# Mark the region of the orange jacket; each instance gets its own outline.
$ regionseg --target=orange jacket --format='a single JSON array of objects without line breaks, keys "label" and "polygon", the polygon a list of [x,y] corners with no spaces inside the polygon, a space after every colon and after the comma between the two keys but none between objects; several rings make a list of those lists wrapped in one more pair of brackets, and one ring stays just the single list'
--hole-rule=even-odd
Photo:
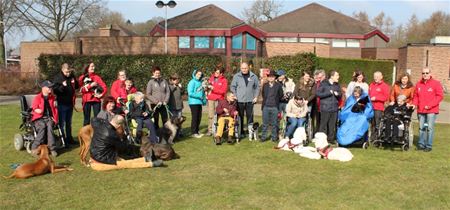
[{"label": "orange jacket", "polygon": [[391,88],[390,98],[389,102],[396,102],[396,98],[400,95],[405,95],[407,99],[406,98],[406,103],[411,104],[414,94],[415,88],[414,86],[405,88],[401,88],[400,85],[396,84],[395,83],[392,89]]}]

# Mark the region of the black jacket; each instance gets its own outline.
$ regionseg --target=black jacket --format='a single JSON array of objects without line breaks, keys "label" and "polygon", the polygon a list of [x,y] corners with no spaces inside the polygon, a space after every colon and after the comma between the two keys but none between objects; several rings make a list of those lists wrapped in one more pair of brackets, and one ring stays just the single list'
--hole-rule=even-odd
[{"label": "black jacket", "polygon": [[148,114],[146,118],[148,118],[149,118],[151,114],[151,110],[149,108],[148,104],[144,101],[138,104],[134,101],[132,101],[129,106],[129,109],[131,118],[135,119],[138,118],[145,118],[142,114],[145,112]]},{"label": "black jacket", "polygon": [[[57,100],[58,104],[62,104],[72,106],[74,105],[75,99],[76,90],[80,87],[75,76],[73,72],[67,77],[60,71],[55,76],[53,80],[54,85],[53,89],[56,96],[57,96]],[[68,86],[64,86],[63,83],[65,80]]]},{"label": "black jacket", "polygon": [[93,118],[91,122],[94,132],[91,143],[90,147],[90,151],[91,157],[96,161],[106,164],[116,164],[118,154],[132,154],[139,150],[139,148],[133,145],[130,145],[121,140],[119,136],[117,135],[116,130],[109,122],[103,119],[99,118]]},{"label": "black jacket", "polygon": [[[339,108],[338,104],[342,94],[340,86],[338,83],[335,83],[331,84],[329,80],[326,80],[322,81],[319,88],[316,93],[317,97],[321,98],[320,99],[320,111],[323,112],[337,112]],[[339,94],[337,96],[334,94],[330,92],[330,90],[335,91]]]},{"label": "black jacket", "polygon": [[283,96],[283,92],[282,85],[278,82],[274,82],[273,86],[271,89],[269,82],[268,82],[264,84],[262,90],[262,95],[263,99],[261,108],[263,108],[264,106],[273,107],[277,107],[278,109],[280,101]]}]

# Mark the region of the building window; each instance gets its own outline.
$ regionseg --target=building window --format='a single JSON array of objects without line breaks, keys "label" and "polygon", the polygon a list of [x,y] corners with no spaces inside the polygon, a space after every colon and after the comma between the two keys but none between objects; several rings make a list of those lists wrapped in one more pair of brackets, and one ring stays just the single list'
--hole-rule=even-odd
[{"label": "building window", "polygon": [[232,38],[232,49],[242,49],[242,34],[238,34],[234,36]]},{"label": "building window", "polygon": [[178,40],[179,44],[179,48],[190,48],[190,38],[189,36],[185,36],[183,37],[179,37]]},{"label": "building window", "polygon": [[195,37],[194,40],[194,48],[209,48],[209,37],[203,36],[199,37]]},{"label": "building window", "polygon": [[224,49],[225,47],[225,37],[221,36],[222,37],[214,37],[214,48]]},{"label": "building window", "polygon": [[315,38],[315,41],[316,43],[329,44],[329,39],[325,38]]},{"label": "building window", "polygon": [[252,36],[250,34],[246,34],[246,49],[249,50],[256,50],[256,39]]},{"label": "building window", "polygon": [[300,42],[305,43],[314,43],[314,38],[300,38]]},{"label": "building window", "polygon": [[360,41],[355,39],[348,39],[346,40],[347,44],[347,47],[352,48],[359,48],[360,46]]},{"label": "building window", "polygon": [[286,37],[282,40],[285,42],[289,43],[293,43],[298,42],[298,41],[297,37]]},{"label": "building window", "polygon": [[332,47],[338,47],[345,48],[346,46],[346,40],[344,39],[333,39],[332,43]]},{"label": "building window", "polygon": [[279,37],[274,37],[266,39],[269,41],[267,42],[283,42],[283,38]]}]

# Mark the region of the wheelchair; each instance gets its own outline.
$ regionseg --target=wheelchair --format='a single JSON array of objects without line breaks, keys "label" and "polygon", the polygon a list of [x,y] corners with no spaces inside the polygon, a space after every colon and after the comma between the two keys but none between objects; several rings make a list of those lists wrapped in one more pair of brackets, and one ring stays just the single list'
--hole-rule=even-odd
[{"label": "wheelchair", "polygon": [[[375,128],[375,140],[373,140],[372,145],[379,148],[383,147],[383,145],[390,145],[392,146],[397,145],[401,145],[402,151],[408,151],[413,144],[414,136],[413,124],[411,119],[412,111],[403,114],[403,120],[401,120],[402,129],[399,129],[398,136],[392,136],[391,140],[389,141],[386,140],[385,131],[387,129],[386,122],[388,119],[385,117],[382,118],[378,127]],[[393,133],[393,131],[390,132]]]},{"label": "wheelchair", "polygon": [[[303,125],[300,126],[305,127],[307,138],[303,143],[303,145],[307,145],[312,141],[314,133],[313,134],[313,129],[312,125],[313,125],[311,116],[309,111],[306,116],[306,120]],[[286,116],[284,116],[283,112],[280,112],[278,118],[280,122],[279,125],[280,125],[279,130],[279,139],[284,139],[287,130],[288,124],[289,126],[288,117]]]},{"label": "wheelchair", "polygon": [[[238,143],[240,142],[241,132],[241,127],[239,114],[234,117],[234,123],[235,121],[233,128],[229,128],[227,119],[226,121],[225,119],[225,124],[223,134],[223,136],[228,134],[229,129],[234,129],[234,133],[233,137],[236,142]],[[217,132],[218,126],[218,116],[219,115],[215,114],[213,119],[212,130],[212,134],[213,143],[215,143],[215,137]],[[221,143],[223,143],[223,139],[222,137]]]},{"label": "wheelchair", "polygon": [[[14,148],[19,151],[25,148],[28,153],[32,153],[32,145],[36,137],[37,133],[34,124],[31,120],[32,116],[32,110],[30,106],[33,100],[36,95],[20,95],[21,114],[22,122],[19,128],[21,132],[15,134],[14,139]],[[62,130],[57,123],[53,128],[53,134],[55,138],[55,143],[57,149],[65,148],[65,142],[62,134]]]}]

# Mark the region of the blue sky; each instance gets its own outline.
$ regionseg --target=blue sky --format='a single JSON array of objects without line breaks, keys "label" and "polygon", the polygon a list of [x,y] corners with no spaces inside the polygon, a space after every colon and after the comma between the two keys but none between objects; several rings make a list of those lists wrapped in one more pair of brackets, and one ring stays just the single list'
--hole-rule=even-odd
[{"label": "blue sky", "polygon": [[[411,0],[382,0],[374,1],[352,0],[343,1],[341,0],[315,1],[289,0],[281,0],[283,6],[282,13],[289,12],[304,6],[310,3],[315,2],[334,10],[350,16],[355,12],[362,11],[366,11],[371,19],[382,11],[393,19],[395,25],[407,23],[412,14],[416,14],[420,21],[429,17],[433,12],[438,11],[450,12],[450,0],[435,0],[423,1]],[[121,12],[125,18],[135,22],[143,22],[157,16],[164,17],[164,9],[160,9],[155,6],[156,0],[133,0],[129,1],[121,0],[109,0],[106,5],[110,10]],[[247,0],[240,1],[236,0],[176,0],[177,4],[175,8],[168,9],[168,17],[170,18],[184,13],[208,4],[214,4],[237,17],[243,19],[242,14],[243,9],[249,7],[253,1]],[[17,38],[13,38],[14,35],[10,34],[6,37],[12,47],[17,47],[21,41],[31,41],[41,38],[36,33],[30,32],[23,37]]]}]

